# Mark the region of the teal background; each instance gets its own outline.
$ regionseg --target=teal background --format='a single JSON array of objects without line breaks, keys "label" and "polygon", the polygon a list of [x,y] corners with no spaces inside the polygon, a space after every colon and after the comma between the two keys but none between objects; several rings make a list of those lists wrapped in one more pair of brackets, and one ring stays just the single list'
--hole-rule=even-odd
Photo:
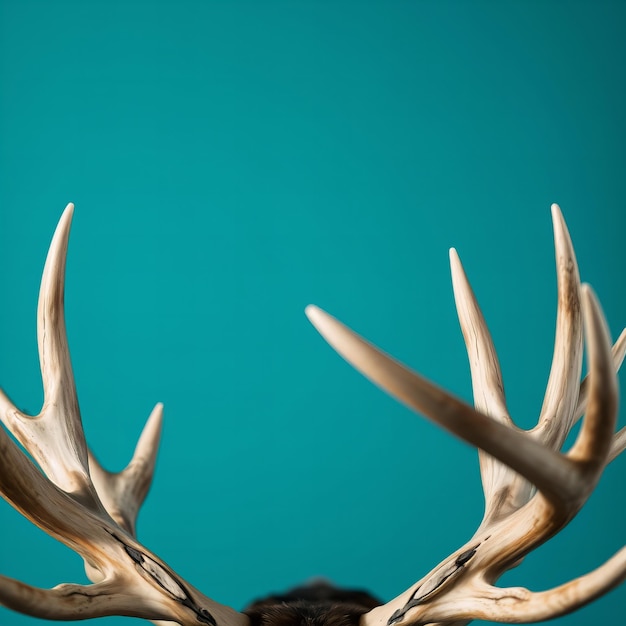
[{"label": "teal background", "polygon": [[[475,451],[403,408],[354,372],[326,346],[302,314],[306,303],[317,303],[417,370],[469,401],[469,370],[454,308],[447,261],[448,246],[457,246],[483,308],[501,358],[512,415],[526,428],[537,418],[550,365],[556,305],[550,202],[560,202],[570,228],[584,280],[594,284],[615,338],[625,322],[626,76],[626,5],[622,2],[42,2],[0,0],[0,380],[17,405],[36,414],[42,398],[36,350],[35,311],[41,269],[56,221],[68,201],[77,203],[68,261],[67,324],[86,433],[99,458],[111,469],[123,468],[153,403],[164,401],[166,421],[154,487],[139,519],[139,538],[187,579],[221,602],[240,608],[252,598],[322,575],[342,585],[365,587],[388,600],[413,583],[471,535],[483,511]],[[595,568],[625,543],[624,457],[612,463],[585,509],[564,531],[501,581],[505,584],[545,589]],[[0,572],[42,587],[84,579],[81,561],[0,502]],[[626,602],[625,585],[560,624],[610,623]],[[0,624],[20,626],[41,622],[0,609]],[[112,617],[99,624],[120,625],[130,621]]]}]

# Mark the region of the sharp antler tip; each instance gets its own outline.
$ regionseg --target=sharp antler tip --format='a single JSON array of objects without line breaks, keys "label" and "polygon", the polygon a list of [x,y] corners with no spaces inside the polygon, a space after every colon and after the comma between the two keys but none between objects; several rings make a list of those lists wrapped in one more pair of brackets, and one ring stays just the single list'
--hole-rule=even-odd
[{"label": "sharp antler tip", "polygon": [[150,437],[157,437],[157,441],[162,429],[163,421],[163,405],[160,403],[154,407],[146,422],[144,427],[144,431],[150,435]]},{"label": "sharp antler tip", "polygon": [[148,431],[153,430],[160,431],[162,426],[163,416],[163,403],[160,402],[155,405],[150,414],[147,420],[145,425],[144,430]]},{"label": "sharp antler tip", "polygon": [[74,210],[74,203],[68,203],[59,220],[53,238],[52,247],[54,244],[55,240],[63,239],[67,240],[72,221]]},{"label": "sharp antler tip", "polygon": [[551,211],[553,227],[554,233],[557,238],[561,237],[567,232],[567,228],[566,223],[561,210],[558,204],[554,203],[551,206]]},{"label": "sharp antler tip", "polygon": [[322,313],[321,309],[315,305],[310,304],[305,307],[305,313],[308,318],[312,323],[319,318]]},{"label": "sharp antler tip", "polygon": [[449,260],[452,273],[454,279],[456,274],[460,273],[462,274],[464,273],[462,264],[459,256],[455,248],[450,248],[449,253]]},{"label": "sharp antler tip", "polygon": [[71,203],[68,203],[64,210],[60,221],[71,221],[74,211],[75,207],[74,203],[70,202]]},{"label": "sharp antler tip", "polygon": [[558,204],[554,203],[551,206],[551,211],[553,226],[555,230],[564,230],[566,227],[564,218],[561,210]]}]

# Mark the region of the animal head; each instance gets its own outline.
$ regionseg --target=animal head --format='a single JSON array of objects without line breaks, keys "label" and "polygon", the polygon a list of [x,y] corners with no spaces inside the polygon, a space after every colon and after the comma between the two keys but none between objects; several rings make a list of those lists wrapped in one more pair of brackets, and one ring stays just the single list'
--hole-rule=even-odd
[{"label": "animal head", "polygon": [[[28,615],[55,620],[72,620],[117,615],[196,626],[401,626],[435,624],[465,624],[476,618],[514,624],[548,619],[578,609],[626,579],[626,547],[592,572],[553,589],[538,592],[496,586],[497,580],[530,552],[560,531],[582,509],[607,465],[626,448],[626,428],[615,434],[618,397],[616,373],[626,352],[626,330],[612,347],[601,308],[591,288],[580,283],[573,247],[558,206],[552,205],[558,284],[557,326],[553,360],[544,401],[536,426],[526,431],[515,426],[507,411],[499,363],[489,331],[456,252],[450,254],[455,300],[470,362],[475,407],[470,406],[385,354],[316,306],[307,307],[307,315],[319,332],[345,359],[398,400],[478,449],[486,505],[483,519],[471,538],[397,597],[384,605],[368,594],[338,590],[319,584],[256,602],[242,613],[220,604],[194,588],[137,539],[135,521],[152,479],[161,428],[162,406],[157,405],[148,420],[129,465],[117,474],[103,469],[86,446],[65,330],[64,309],[64,272],[73,205],[68,205],[54,234],[43,273],[38,308],[38,344],[45,399],[39,416],[29,416],[18,410],[5,394],[0,394],[0,458],[0,494],[31,522],[81,555],[91,584],[64,584],[45,590],[0,575],[0,604]],[[562,451],[567,435],[584,415],[576,441],[566,453]],[[581,381],[583,342],[587,352],[587,376]],[[29,458],[5,430],[23,446]]]}]

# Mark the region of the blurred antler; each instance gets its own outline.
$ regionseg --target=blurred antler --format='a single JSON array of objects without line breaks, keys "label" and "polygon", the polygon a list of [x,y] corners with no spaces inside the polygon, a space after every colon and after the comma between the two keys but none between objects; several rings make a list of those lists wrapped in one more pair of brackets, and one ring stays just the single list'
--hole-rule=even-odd
[{"label": "blurred antler", "polygon": [[[506,571],[519,563],[528,553],[562,529],[582,507],[596,485],[605,466],[626,448],[626,429],[614,434],[618,401],[616,374],[626,351],[626,331],[622,333],[611,353],[609,334],[600,306],[590,287],[581,287],[573,247],[559,208],[552,205],[558,280],[558,305],[556,337],[552,367],[538,424],[528,432],[515,427],[506,408],[501,372],[492,339],[455,250],[450,253],[455,300],[470,362],[475,404],[474,409],[405,367],[314,306],[307,307],[307,315],[326,340],[347,360],[371,380],[410,407],[479,449],[481,473],[486,503],[483,520],[473,538],[400,596],[362,616],[361,626],[421,625],[440,623],[460,625],[477,618],[515,624],[552,618],[579,608],[626,579],[626,547],[594,572],[549,591],[534,593],[522,588],[498,588],[492,585]],[[565,454],[559,452],[568,434],[584,411],[586,416],[574,446]],[[580,384],[583,324],[588,352],[588,377]]]},{"label": "blurred antler", "polygon": [[27,457],[4,430],[0,427],[0,494],[16,509],[40,528],[82,556],[91,585],[63,584],[51,589],[39,589],[0,575],[0,604],[32,616],[58,620],[73,620],[115,615],[172,621],[185,626],[248,626],[247,617],[206,597],[180,578],[161,560],[135,540],[135,524],[137,513],[147,493],[152,477],[160,433],[162,406],[157,404],[148,421],[127,469],[115,475],[104,471],[87,450],[80,415],[67,342],[64,317],[64,276],[66,255],[73,207],[70,203],[63,214],[52,241],[44,269],[38,306],[38,342],[45,401],[39,415],[33,418],[21,412],[0,391],[0,419],[38,464],[43,473]]}]

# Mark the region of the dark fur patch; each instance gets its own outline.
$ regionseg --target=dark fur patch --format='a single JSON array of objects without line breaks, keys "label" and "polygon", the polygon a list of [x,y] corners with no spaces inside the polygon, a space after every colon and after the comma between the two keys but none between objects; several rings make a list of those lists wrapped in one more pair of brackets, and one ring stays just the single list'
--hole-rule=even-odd
[{"label": "dark fur patch", "polygon": [[360,616],[383,602],[364,591],[339,589],[325,582],[317,582],[312,584],[295,588],[283,594],[277,594],[256,601],[243,610],[251,619],[251,626],[358,626]]}]

